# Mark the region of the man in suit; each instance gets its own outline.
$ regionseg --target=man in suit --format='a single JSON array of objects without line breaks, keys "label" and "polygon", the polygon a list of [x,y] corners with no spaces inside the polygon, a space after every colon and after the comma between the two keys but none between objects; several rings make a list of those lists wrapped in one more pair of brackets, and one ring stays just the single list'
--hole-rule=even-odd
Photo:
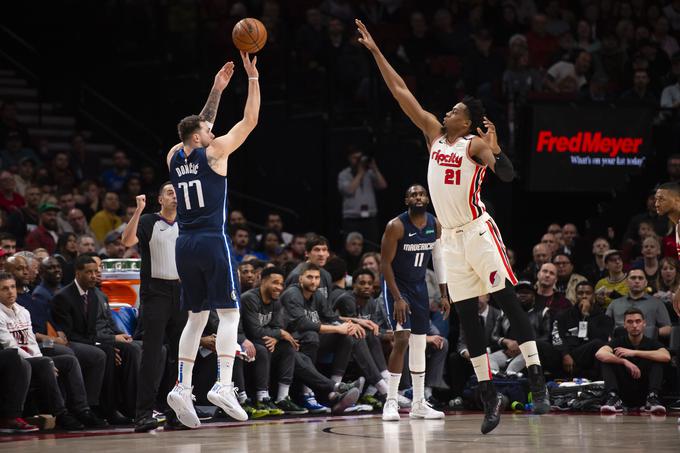
[{"label": "man in suit", "polygon": [[76,276],[74,281],[57,292],[53,300],[54,319],[62,328],[70,343],[69,344],[76,354],[92,354],[92,348],[99,350],[104,356],[104,362],[100,370],[101,374],[99,386],[101,390],[98,407],[101,414],[112,424],[128,424],[132,421],[118,412],[116,401],[115,368],[117,364],[123,365],[123,355],[118,353],[119,342],[125,341],[122,335],[109,338],[100,338],[97,331],[97,322],[102,305],[96,291],[98,265],[92,257],[87,255],[80,255],[75,262]]},{"label": "man in suit", "polygon": [[[461,332],[455,351],[449,355],[449,375],[451,382],[452,393],[458,396],[462,395],[465,384],[470,377],[474,373],[462,327],[459,332]],[[500,310],[489,305],[490,295],[483,295],[478,298],[478,307],[479,319],[484,329],[484,334],[487,345],[494,347],[491,343],[491,337],[495,324],[502,314]]]}]

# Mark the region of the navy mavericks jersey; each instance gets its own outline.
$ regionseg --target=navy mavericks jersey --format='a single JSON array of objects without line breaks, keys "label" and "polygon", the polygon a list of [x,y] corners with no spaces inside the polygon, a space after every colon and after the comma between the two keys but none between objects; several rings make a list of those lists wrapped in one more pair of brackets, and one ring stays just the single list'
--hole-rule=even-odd
[{"label": "navy mavericks jersey", "polygon": [[432,252],[436,239],[436,221],[434,216],[427,212],[427,222],[425,226],[422,230],[417,228],[411,221],[407,211],[399,216],[404,228],[403,238],[398,241],[396,253],[391,265],[397,282],[421,282],[425,280],[426,271],[430,261]]},{"label": "navy mavericks jersey", "polygon": [[181,149],[175,153],[170,162],[170,179],[176,192],[177,202],[177,219],[180,233],[190,231],[198,231],[227,233],[227,178],[218,174],[209,167],[205,148],[196,148],[188,155]]}]

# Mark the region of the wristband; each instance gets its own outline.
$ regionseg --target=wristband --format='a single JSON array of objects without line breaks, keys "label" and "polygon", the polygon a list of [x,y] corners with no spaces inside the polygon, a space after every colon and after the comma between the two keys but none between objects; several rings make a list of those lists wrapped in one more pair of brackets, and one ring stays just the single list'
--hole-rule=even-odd
[{"label": "wristband", "polygon": [[257,80],[255,81],[259,80],[259,77],[248,77],[248,80]]}]

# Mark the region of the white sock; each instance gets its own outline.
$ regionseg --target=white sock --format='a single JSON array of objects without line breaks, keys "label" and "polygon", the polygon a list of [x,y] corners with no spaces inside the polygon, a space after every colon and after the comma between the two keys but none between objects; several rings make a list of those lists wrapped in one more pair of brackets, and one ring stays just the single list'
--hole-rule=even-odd
[{"label": "white sock", "polygon": [[392,399],[396,400],[397,398],[399,385],[401,380],[401,373],[390,373],[388,380],[388,386],[387,399]]},{"label": "white sock", "polygon": [[371,396],[375,395],[378,391],[378,390],[375,386],[371,385],[369,385],[366,390],[365,393],[365,395]]},{"label": "white sock", "polygon": [[421,401],[424,397],[424,388],[425,372],[419,373],[413,373],[412,371],[411,375],[413,390],[413,401]]},{"label": "white sock", "polygon": [[257,391],[256,394],[256,398],[258,402],[260,402],[267,398],[267,399],[270,398],[268,390],[265,390],[261,391]]},{"label": "white sock", "polygon": [[216,346],[218,358],[218,380],[223,385],[232,385],[232,378],[234,358],[237,345],[237,336],[239,320],[239,309],[218,309],[219,323],[217,331]]},{"label": "white sock", "polygon": [[314,393],[312,389],[306,386],[304,386],[302,387],[303,395],[314,395]]},{"label": "white sock", "polygon": [[290,385],[278,383],[278,391],[277,398],[276,402],[278,402],[285,399],[289,396],[289,393]]},{"label": "white sock", "polygon": [[424,396],[426,400],[429,400],[432,396],[433,391],[431,387],[426,386],[424,389]]},{"label": "white sock", "polygon": [[532,340],[533,341],[528,341],[519,345],[520,352],[521,351],[526,363],[527,368],[532,365],[541,365],[538,351],[536,342]]},{"label": "white sock", "polygon": [[380,373],[382,377],[387,383],[389,381],[390,373],[388,370],[384,370]]},{"label": "white sock", "polygon": [[332,375],[330,379],[334,382],[338,383],[343,381],[342,380],[343,376],[341,375]]},{"label": "white sock", "polygon": [[383,395],[387,394],[389,388],[386,381],[382,378],[378,383],[374,384],[380,394]]},{"label": "white sock", "polygon": [[182,332],[179,343],[178,366],[178,382],[188,389],[192,386],[192,378],[194,361],[199,347],[201,336],[208,319],[210,311],[203,311],[199,313],[189,312],[187,322]]},{"label": "white sock", "polygon": [[478,382],[488,381],[492,378],[491,374],[489,361],[488,354],[483,354],[483,355],[471,358],[471,362],[473,366]]}]

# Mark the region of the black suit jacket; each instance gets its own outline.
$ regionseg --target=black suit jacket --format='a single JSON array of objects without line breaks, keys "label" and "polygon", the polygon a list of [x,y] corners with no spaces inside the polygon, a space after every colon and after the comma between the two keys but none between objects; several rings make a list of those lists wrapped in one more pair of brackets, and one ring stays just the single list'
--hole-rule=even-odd
[{"label": "black suit jacket", "polygon": [[52,302],[53,306],[53,316],[55,320],[62,328],[69,341],[90,344],[94,344],[97,337],[96,322],[99,315],[100,305],[94,291],[92,290],[88,291],[88,307],[87,314],[85,313],[84,302],[74,281],[64,287],[56,293]]}]

